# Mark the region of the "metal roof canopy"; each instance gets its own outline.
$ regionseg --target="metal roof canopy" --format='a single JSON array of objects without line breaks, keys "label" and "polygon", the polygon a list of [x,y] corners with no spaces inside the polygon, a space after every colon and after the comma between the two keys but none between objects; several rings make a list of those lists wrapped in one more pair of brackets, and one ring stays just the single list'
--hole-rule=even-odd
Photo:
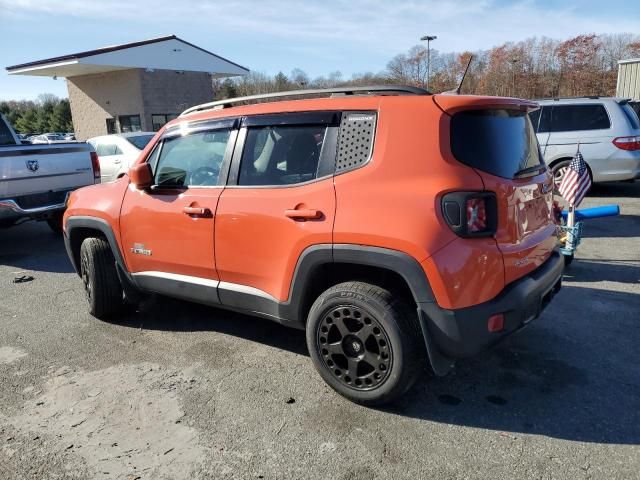
[{"label": "metal roof canopy", "polygon": [[18,75],[73,77],[74,76],[137,68],[182,71],[207,72],[219,77],[242,75],[249,73],[248,69],[181,39],[173,35],[153,39],[113,46],[87,51],[6,67],[9,74]]}]

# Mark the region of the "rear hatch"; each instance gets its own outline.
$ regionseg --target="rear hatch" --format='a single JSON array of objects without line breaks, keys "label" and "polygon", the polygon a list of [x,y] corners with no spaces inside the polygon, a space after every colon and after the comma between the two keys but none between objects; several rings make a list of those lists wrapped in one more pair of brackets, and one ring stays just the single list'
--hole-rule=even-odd
[{"label": "rear hatch", "polygon": [[544,163],[536,137],[527,113],[537,107],[534,103],[523,100],[485,97],[471,97],[439,95],[433,98],[439,106],[451,116],[450,143],[453,156],[460,162],[473,168],[483,180],[485,191],[494,192],[496,197],[497,223],[494,238],[503,257],[505,269],[505,283],[508,284],[539,267],[552,253],[556,245],[556,228],[552,216],[552,179]]},{"label": "rear hatch", "polygon": [[87,143],[63,143],[52,145],[24,145],[0,147],[0,199],[14,198],[32,194],[74,189],[95,183],[90,153],[92,149]]}]

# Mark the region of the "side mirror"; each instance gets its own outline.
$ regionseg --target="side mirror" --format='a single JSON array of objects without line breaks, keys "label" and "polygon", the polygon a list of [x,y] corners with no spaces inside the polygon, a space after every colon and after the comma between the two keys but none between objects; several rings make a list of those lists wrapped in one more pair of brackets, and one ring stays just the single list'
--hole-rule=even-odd
[{"label": "side mirror", "polygon": [[128,174],[132,183],[139,189],[143,189],[147,188],[151,186],[153,182],[153,176],[150,165],[147,162],[135,165],[130,168]]}]

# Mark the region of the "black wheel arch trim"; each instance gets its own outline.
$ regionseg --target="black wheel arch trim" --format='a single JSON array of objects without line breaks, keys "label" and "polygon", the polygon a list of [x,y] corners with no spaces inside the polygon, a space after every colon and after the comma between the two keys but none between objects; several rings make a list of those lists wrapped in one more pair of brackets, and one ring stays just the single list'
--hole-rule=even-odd
[{"label": "black wheel arch trim", "polygon": [[110,246],[118,267],[122,273],[129,277],[125,262],[114,233],[111,227],[107,221],[101,218],[89,216],[73,216],[66,219],[64,239],[65,248],[76,273],[80,274],[80,269],[76,259],[76,252],[73,251],[73,238],[74,230],[83,229],[89,229],[96,230],[103,234]]}]

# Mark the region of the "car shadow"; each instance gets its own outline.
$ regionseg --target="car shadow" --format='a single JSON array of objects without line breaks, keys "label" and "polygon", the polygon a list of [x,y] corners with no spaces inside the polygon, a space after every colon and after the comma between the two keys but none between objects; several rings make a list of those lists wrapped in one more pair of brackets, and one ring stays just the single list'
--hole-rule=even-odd
[{"label": "car shadow", "polygon": [[458,361],[455,370],[445,377],[431,377],[421,383],[396,405],[383,410],[399,415],[462,426],[496,430],[498,435],[514,438],[522,434],[533,434],[575,441],[640,445],[640,371],[637,367],[637,346],[640,339],[637,313],[640,309],[640,295],[572,286],[565,286],[544,314],[527,328],[495,347],[475,357]]},{"label": "car shadow", "polygon": [[634,182],[622,182],[600,183],[592,185],[586,197],[602,198],[611,197],[640,197],[640,181],[636,181]]},{"label": "car shadow", "polygon": [[[378,409],[386,413],[460,426],[493,430],[505,437],[513,438],[523,434],[534,434],[576,441],[640,445],[640,371],[632,366],[637,364],[635,352],[640,341],[636,312],[640,310],[640,295],[567,285],[543,315],[526,329],[510,337],[496,347],[471,358],[458,361],[455,369],[445,377],[435,377],[425,364],[425,373],[413,389],[394,405]],[[176,331],[213,331],[307,356],[304,332],[288,328],[263,319],[166,298],[159,297],[138,311],[125,315],[117,323],[131,328]]]},{"label": "car shadow", "polygon": [[8,265],[14,267],[18,270],[25,270],[56,273],[68,273],[75,272],[65,250],[62,234],[54,233],[45,222],[28,221],[8,228],[0,229],[0,265]]},{"label": "car shadow", "polygon": [[564,277],[566,282],[592,282],[607,281],[640,285],[640,257],[636,260],[593,259],[586,260],[578,257],[572,263],[569,267],[565,269]]},{"label": "car shadow", "polygon": [[640,237],[640,221],[637,215],[631,215],[621,214],[616,216],[599,218],[584,220],[582,234],[582,238],[629,238]]},{"label": "car shadow", "polygon": [[206,306],[161,296],[154,296],[147,300],[136,310],[132,308],[112,323],[131,328],[147,330],[154,330],[178,332],[196,332],[213,331],[289,351],[301,355],[308,356],[304,331],[286,327],[270,320],[238,313],[224,309]]}]

